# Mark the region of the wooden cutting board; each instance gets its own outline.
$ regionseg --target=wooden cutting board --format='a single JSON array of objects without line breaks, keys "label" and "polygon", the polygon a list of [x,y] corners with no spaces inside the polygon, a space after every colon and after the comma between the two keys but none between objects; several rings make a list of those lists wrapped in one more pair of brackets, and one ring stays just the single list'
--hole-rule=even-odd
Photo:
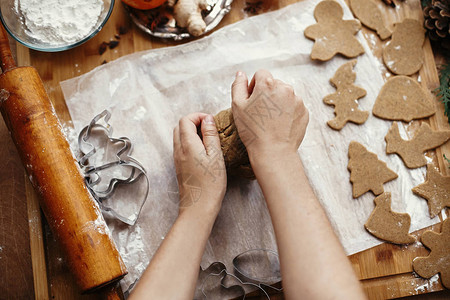
[{"label": "wooden cutting board", "polygon": [[[120,1],[116,1],[113,13],[107,24],[97,36],[81,46],[68,51],[57,53],[44,53],[30,50],[17,43],[17,60],[19,65],[30,65],[36,67],[54,104],[58,115],[63,123],[70,124],[70,116],[64,101],[59,82],[88,72],[101,64],[106,63],[128,54],[143,50],[171,46],[175,44],[148,37],[132,24],[125,12]],[[440,282],[426,280],[413,275],[411,263],[414,257],[427,255],[428,251],[419,245],[401,246],[383,244],[351,256],[350,260],[370,299],[386,299],[419,294],[442,290]],[[95,296],[80,296],[67,269],[57,244],[45,226],[43,231],[40,225],[41,218],[36,196],[27,182],[26,195],[30,220],[39,220],[30,226],[30,238],[36,299],[95,299]],[[218,27],[233,23],[249,16],[243,9],[250,5],[256,8],[259,13],[280,8],[297,1],[295,0],[251,0],[247,2],[243,0],[235,0],[232,5],[232,9]],[[407,17],[423,20],[422,11],[418,0],[410,0],[399,3],[399,9],[391,8],[379,2],[379,6],[383,9],[390,25]],[[428,39],[424,44],[425,62],[419,74],[422,85],[430,90],[434,90],[438,85],[438,76],[434,56]],[[434,129],[450,129],[443,111],[443,105],[435,101],[439,111],[428,121]],[[364,29],[363,31],[375,55],[380,58],[383,44],[371,30]],[[442,158],[443,152],[450,156],[450,142],[436,151],[434,159],[443,173],[450,175],[450,172]],[[116,39],[120,27],[128,29],[127,33],[120,35],[119,45],[113,49],[107,49],[102,55],[98,51],[101,43]],[[421,236],[423,229],[414,235]],[[431,229],[440,230],[438,225]]]}]

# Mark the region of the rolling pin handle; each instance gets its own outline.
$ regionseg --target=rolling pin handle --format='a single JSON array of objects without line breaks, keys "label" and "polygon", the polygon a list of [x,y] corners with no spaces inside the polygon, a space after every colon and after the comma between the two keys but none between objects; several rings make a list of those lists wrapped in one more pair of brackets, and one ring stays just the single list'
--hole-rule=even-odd
[{"label": "rolling pin handle", "polygon": [[15,68],[16,66],[15,62],[10,49],[8,35],[5,29],[1,23],[0,24],[0,54],[1,68],[2,72],[5,72]]},{"label": "rolling pin handle", "polygon": [[101,289],[99,292],[101,300],[124,300],[124,296],[121,288],[119,283],[113,283]]}]

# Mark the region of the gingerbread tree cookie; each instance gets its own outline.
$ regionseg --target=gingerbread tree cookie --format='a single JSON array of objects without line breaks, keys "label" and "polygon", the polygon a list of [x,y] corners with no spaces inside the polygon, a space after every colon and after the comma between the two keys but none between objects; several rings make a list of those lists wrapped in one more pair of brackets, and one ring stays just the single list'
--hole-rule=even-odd
[{"label": "gingerbread tree cookie", "polygon": [[353,60],[339,67],[333,78],[330,79],[331,84],[336,87],[336,92],[328,95],[323,99],[324,103],[335,107],[335,113],[336,117],[334,119],[327,122],[330,127],[336,130],[342,129],[348,121],[358,124],[364,123],[368,119],[369,112],[359,110],[357,100],[358,99],[366,95],[366,91],[363,89],[353,84],[356,78],[356,74],[352,70],[357,61]]},{"label": "gingerbread tree cookie", "polygon": [[428,201],[429,211],[431,218],[435,217],[444,207],[450,207],[450,176],[444,176],[439,173],[435,168],[433,164],[427,164],[427,177],[425,182],[413,188],[412,191],[416,194],[424,198]]},{"label": "gingerbread tree cookie", "polygon": [[383,86],[377,98],[373,108],[373,114],[379,118],[409,122],[413,119],[419,119],[431,116],[436,112],[436,108],[430,98],[430,95],[423,90],[417,81],[407,76],[396,76],[389,79]]},{"label": "gingerbread tree cookie", "polygon": [[392,34],[392,38],[389,44],[383,49],[383,60],[388,69],[392,72],[399,75],[410,75],[419,71],[424,61],[424,53],[422,48],[425,38],[425,31],[421,22],[413,19],[405,19],[404,21],[395,25],[394,31]]},{"label": "gingerbread tree cookie", "polygon": [[441,233],[437,233],[430,230],[425,232],[422,236],[421,241],[425,246],[431,250],[429,256],[425,257],[416,257],[413,261],[413,268],[416,273],[422,277],[429,278],[440,272],[441,283],[448,289],[450,289],[450,219],[446,219],[442,224]]},{"label": "gingerbread tree cookie", "polygon": [[397,174],[387,167],[386,163],[378,159],[377,155],[367,150],[364,146],[357,142],[352,141],[349,146],[348,155],[349,157],[348,168],[350,172],[350,180],[353,185],[353,197],[356,198],[371,190],[376,196],[384,192],[383,184],[398,177]]},{"label": "gingerbread tree cookie", "polygon": [[365,52],[364,49],[355,36],[355,35],[361,28],[361,23],[357,20],[343,20],[343,11],[341,6],[335,1],[326,0],[319,3],[314,10],[314,16],[318,24],[316,24],[309,26],[305,29],[304,34],[309,39],[315,40],[311,54],[311,58],[323,61],[330,60],[335,54],[339,53],[347,57],[355,57]]},{"label": "gingerbread tree cookie", "polygon": [[365,225],[366,230],[374,236],[383,240],[397,244],[409,244],[415,242],[415,238],[409,234],[409,230],[411,221],[410,215],[406,213],[399,213],[391,211],[391,193],[385,192],[374,199],[375,207],[368,220]]},{"label": "gingerbread tree cookie", "polygon": [[450,131],[433,131],[428,124],[423,122],[420,127],[411,140],[403,140],[400,135],[397,123],[394,122],[385,138],[386,142],[386,153],[388,154],[397,153],[402,159],[408,168],[418,168],[426,165],[427,161],[423,154],[427,150],[433,149],[441,145],[450,139]]},{"label": "gingerbread tree cookie", "polygon": [[349,0],[350,6],[353,13],[364,25],[371,29],[375,30],[381,39],[384,40],[391,36],[390,30],[386,28],[385,23],[384,17],[381,11],[375,2],[371,0]]}]

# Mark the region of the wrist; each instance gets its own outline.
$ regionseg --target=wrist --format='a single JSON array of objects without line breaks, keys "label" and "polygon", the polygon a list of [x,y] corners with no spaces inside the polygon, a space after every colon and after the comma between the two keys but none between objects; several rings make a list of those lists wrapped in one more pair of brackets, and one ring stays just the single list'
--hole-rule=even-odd
[{"label": "wrist", "polygon": [[206,230],[211,230],[217,217],[218,212],[209,210],[201,209],[194,209],[190,208],[188,209],[184,208],[180,208],[179,214],[176,220],[182,220],[187,223],[191,224],[191,226],[198,228],[202,228]]},{"label": "wrist", "polygon": [[301,160],[296,150],[289,149],[281,147],[271,147],[269,148],[261,148],[256,151],[251,151],[248,153],[250,162],[253,169],[255,171],[259,169],[271,168],[272,169],[294,161]]},{"label": "wrist", "polygon": [[184,215],[192,216],[194,218],[200,218],[210,222],[214,223],[215,220],[220,210],[223,196],[221,199],[217,194],[212,196],[207,194],[202,194],[196,201],[187,205],[180,205],[179,212],[179,216]]}]

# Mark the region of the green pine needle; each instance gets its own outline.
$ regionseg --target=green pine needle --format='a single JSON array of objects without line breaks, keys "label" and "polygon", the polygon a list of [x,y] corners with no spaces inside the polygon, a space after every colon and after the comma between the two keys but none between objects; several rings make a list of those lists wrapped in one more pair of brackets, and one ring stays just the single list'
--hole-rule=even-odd
[{"label": "green pine needle", "polygon": [[437,89],[437,98],[444,103],[445,109],[445,114],[448,118],[448,122],[450,123],[450,59],[445,66],[444,64],[444,66],[440,72],[440,85]]},{"label": "green pine needle", "polygon": [[447,161],[448,165],[449,163],[449,169],[450,167],[450,159],[446,157],[445,153],[443,156]]},{"label": "green pine needle", "polygon": [[424,8],[430,4],[431,2],[431,0],[421,0],[422,9],[423,8]]}]

